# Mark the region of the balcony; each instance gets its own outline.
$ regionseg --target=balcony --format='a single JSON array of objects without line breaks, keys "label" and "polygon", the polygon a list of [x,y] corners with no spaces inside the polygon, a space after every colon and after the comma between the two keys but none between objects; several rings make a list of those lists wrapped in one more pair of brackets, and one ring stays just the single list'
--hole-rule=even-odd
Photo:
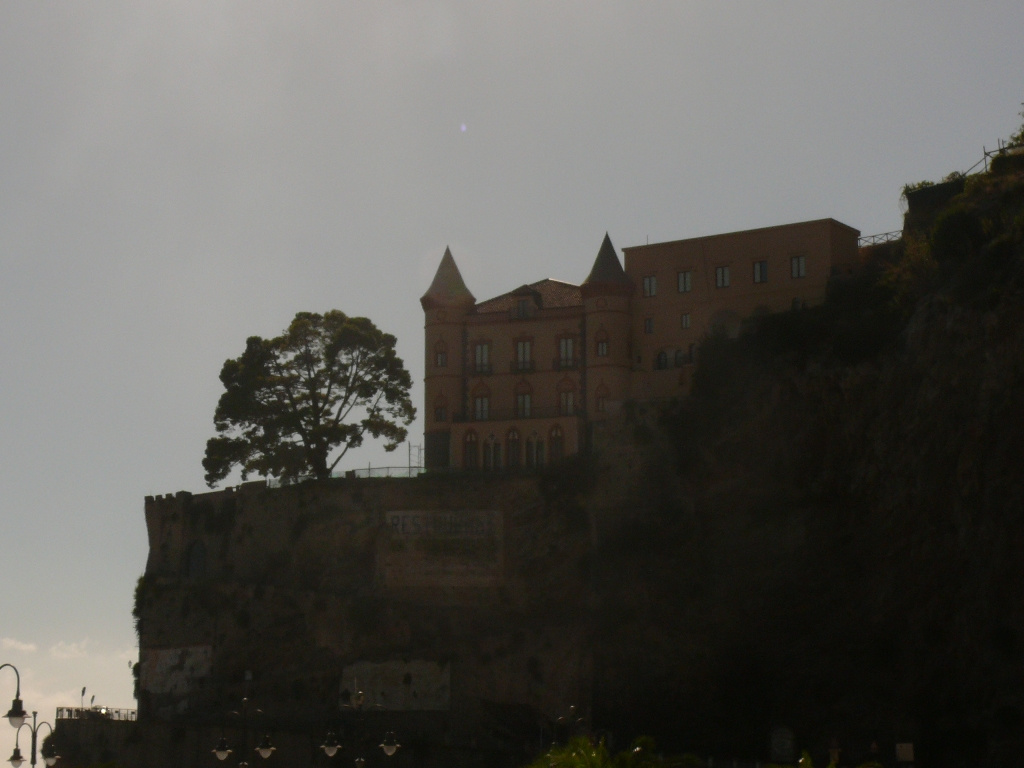
[{"label": "balcony", "polygon": [[493,372],[493,366],[489,363],[480,363],[478,362],[473,365],[470,370],[471,375],[491,375]]},{"label": "balcony", "polygon": [[554,359],[552,365],[553,370],[575,370],[579,368],[580,362],[579,358],[564,358],[560,357]]},{"label": "balcony", "polygon": [[510,362],[510,373],[532,373],[535,369],[535,362],[532,360],[518,360]]},{"label": "balcony", "polygon": [[546,406],[540,407],[534,406],[530,408],[529,415],[520,415],[514,408],[506,409],[490,409],[486,418],[476,418],[474,413],[456,414],[452,420],[457,423],[479,422],[512,421],[562,417],[574,417],[582,415],[579,411],[569,414],[563,413],[559,406]]}]

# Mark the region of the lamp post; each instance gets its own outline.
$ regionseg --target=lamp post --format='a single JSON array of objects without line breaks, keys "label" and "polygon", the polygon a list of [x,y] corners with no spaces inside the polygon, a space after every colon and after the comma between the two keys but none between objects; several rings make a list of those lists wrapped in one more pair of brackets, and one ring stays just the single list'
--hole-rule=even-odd
[{"label": "lamp post", "polygon": [[[21,754],[18,744],[21,728],[26,727],[30,728],[31,736],[30,765],[35,768],[37,751],[37,737],[38,729],[45,724],[52,735],[53,731],[52,725],[45,721],[37,722],[37,711],[32,711],[32,723],[24,722],[18,728],[14,750],[9,760],[12,768],[20,768],[25,761]],[[53,767],[59,758],[54,752],[52,746],[44,745],[40,752],[47,767]]]},{"label": "lamp post", "polygon": [[[356,729],[351,738],[355,749],[357,753],[354,762],[355,768],[365,768],[366,759],[362,755],[360,745],[366,741],[366,733],[364,715],[365,696],[364,692],[358,689],[358,681],[356,681],[356,691],[351,697],[350,702],[345,707],[352,710],[356,713]],[[328,758],[334,757],[341,748],[335,730],[330,730],[320,748]],[[387,757],[393,756],[401,746],[398,742],[394,731],[386,731],[382,743],[378,745]]]},{"label": "lamp post", "polygon": [[[240,715],[242,723],[242,753],[238,764],[240,768],[245,768],[249,765],[245,758],[245,751],[247,747],[248,731],[247,727],[248,699],[243,697],[240,711],[233,711],[229,714]],[[226,736],[222,735],[217,745],[212,751],[218,760],[225,761],[233,751],[229,746]],[[268,733],[254,750],[264,759],[269,758],[276,749],[271,743]],[[256,713],[261,713],[260,709],[255,709]]]},{"label": "lamp post", "polygon": [[0,665],[0,670],[6,667],[12,668],[16,676],[16,692],[15,697],[12,702],[12,706],[6,715],[12,727],[18,729],[24,724],[27,717],[20,695],[20,675],[17,669],[14,665],[7,663]]}]

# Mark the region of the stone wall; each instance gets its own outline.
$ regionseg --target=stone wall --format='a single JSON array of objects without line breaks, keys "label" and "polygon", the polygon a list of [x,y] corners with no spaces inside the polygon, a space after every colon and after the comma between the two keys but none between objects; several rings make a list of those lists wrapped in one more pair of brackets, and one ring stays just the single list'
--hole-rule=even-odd
[{"label": "stone wall", "polygon": [[572,705],[588,706],[592,676],[584,564],[590,541],[589,530],[566,504],[547,497],[540,478],[523,476],[396,479],[338,479],[273,489],[258,482],[197,496],[185,493],[145,499],[151,551],[140,593],[140,722],[199,723],[216,721],[248,695],[279,730],[311,732],[346,719],[352,691],[364,690],[367,708],[383,708],[388,727],[424,744],[471,742],[519,758],[536,749],[540,731]]}]

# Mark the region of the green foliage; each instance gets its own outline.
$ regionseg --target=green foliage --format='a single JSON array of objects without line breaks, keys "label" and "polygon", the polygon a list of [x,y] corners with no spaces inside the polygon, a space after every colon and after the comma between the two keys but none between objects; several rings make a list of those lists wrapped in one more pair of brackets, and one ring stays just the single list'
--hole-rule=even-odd
[{"label": "green foliage", "polygon": [[905,197],[910,194],[926,187],[934,186],[934,182],[927,180],[923,180],[918,182],[905,184],[902,189],[902,196]]},{"label": "green foliage", "polygon": [[975,212],[966,205],[961,203],[946,208],[936,218],[930,234],[931,253],[937,262],[950,261],[963,261],[978,249],[984,237],[982,224]]},{"label": "green foliage", "polygon": [[668,758],[657,753],[654,741],[650,737],[642,736],[633,741],[629,749],[612,755],[603,740],[595,742],[584,736],[572,738],[568,744],[554,747],[547,753],[538,757],[528,768],[662,768],[681,765],[687,768],[703,764],[702,760],[691,755],[680,758]]},{"label": "green foliage", "polygon": [[[1016,145],[1024,144],[1024,123],[1022,123],[1018,131],[1010,135],[1009,140],[1010,143]],[[1024,118],[1024,109],[1019,114],[1020,117]],[[1024,102],[1020,105],[1024,108]]]},{"label": "green foliage", "polygon": [[240,467],[243,481],[251,473],[292,481],[307,474],[326,479],[349,449],[360,447],[366,435],[386,439],[385,450],[393,450],[407,435],[406,427],[416,415],[409,396],[412,378],[395,352],[396,338],[379,330],[368,318],[350,317],[335,309],[324,314],[298,313],[282,335],[271,339],[251,336],[241,357],[225,361],[220,378],[225,387],[213,418],[218,435],[208,441],[203,464],[210,487],[225,478],[235,466]]},{"label": "green foliage", "polygon": [[134,595],[132,613],[136,635],[141,644],[142,616],[145,601],[146,583],[144,574],[137,579]]}]

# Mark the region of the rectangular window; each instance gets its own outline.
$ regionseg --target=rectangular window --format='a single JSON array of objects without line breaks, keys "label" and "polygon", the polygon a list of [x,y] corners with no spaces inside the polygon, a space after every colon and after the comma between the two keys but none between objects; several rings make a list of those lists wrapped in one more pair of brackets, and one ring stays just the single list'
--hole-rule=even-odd
[{"label": "rectangular window", "polygon": [[653,318],[644,318],[644,334],[653,334]]},{"label": "rectangular window", "polygon": [[596,396],[595,407],[596,412],[601,413],[606,413],[606,398],[602,396]]},{"label": "rectangular window", "polygon": [[719,288],[729,287],[730,283],[730,268],[727,266],[716,267],[716,287]]},{"label": "rectangular window", "polygon": [[643,278],[643,297],[652,297],[656,295],[656,276],[647,276]]},{"label": "rectangular window", "polygon": [[690,314],[685,312],[681,317],[681,329],[688,329],[691,327]]},{"label": "rectangular window", "polygon": [[761,261],[757,261],[753,263],[753,283],[767,283],[767,261],[763,260]]},{"label": "rectangular window", "polygon": [[532,370],[532,341],[528,340],[520,340],[516,342],[516,352],[515,369],[519,371],[527,371]]},{"label": "rectangular window", "polygon": [[678,286],[678,292],[690,292],[692,289],[692,271],[682,271],[677,274]]},{"label": "rectangular window", "polygon": [[516,415],[520,418],[529,418],[531,414],[531,396],[528,392],[522,394],[518,394],[516,400]]},{"label": "rectangular window", "polygon": [[806,257],[802,255],[791,257],[791,274],[792,278],[804,278],[806,275]]},{"label": "rectangular window", "polygon": [[574,341],[572,337],[563,337],[559,339],[559,361],[560,367],[567,368],[572,366],[574,362]]},{"label": "rectangular window", "polygon": [[560,392],[560,415],[571,416],[574,412],[574,393],[571,391]]},{"label": "rectangular window", "polygon": [[484,421],[489,419],[489,396],[479,396],[474,398],[474,419],[478,421]]},{"label": "rectangular window", "polygon": [[436,367],[447,367],[447,355],[446,351],[438,351],[436,354]]},{"label": "rectangular window", "polygon": [[608,342],[605,340],[598,340],[596,347],[596,353],[598,357],[603,357],[608,355]]},{"label": "rectangular window", "polygon": [[489,343],[480,343],[475,346],[475,368],[477,373],[490,373]]}]

